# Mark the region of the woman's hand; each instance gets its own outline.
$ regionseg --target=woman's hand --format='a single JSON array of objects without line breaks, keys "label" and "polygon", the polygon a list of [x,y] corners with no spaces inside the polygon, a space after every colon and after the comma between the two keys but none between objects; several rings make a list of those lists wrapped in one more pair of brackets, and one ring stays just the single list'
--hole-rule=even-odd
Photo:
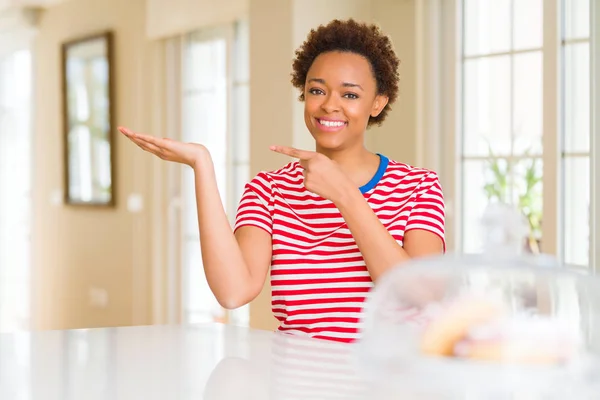
[{"label": "woman's hand", "polygon": [[311,192],[331,201],[335,204],[342,200],[347,193],[353,188],[357,190],[348,177],[339,167],[337,163],[324,155],[313,151],[299,150],[294,148],[282,146],[270,146],[271,150],[294,158],[298,158],[301,166],[304,168],[304,186]]},{"label": "woman's hand", "polygon": [[123,127],[118,127],[119,131],[144,150],[153,154],[164,160],[188,165],[193,168],[201,157],[207,154],[208,150],[202,145],[194,143],[185,143],[166,138],[158,138],[143,134],[135,133],[128,129]]}]

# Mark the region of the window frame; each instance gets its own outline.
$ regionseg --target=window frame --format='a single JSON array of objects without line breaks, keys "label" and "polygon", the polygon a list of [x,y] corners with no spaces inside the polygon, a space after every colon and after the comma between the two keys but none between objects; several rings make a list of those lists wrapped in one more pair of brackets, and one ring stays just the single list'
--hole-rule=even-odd
[{"label": "window frame", "polygon": [[[593,210],[594,198],[592,192],[593,186],[590,186],[590,217],[588,221],[589,236],[588,251],[588,266],[567,263],[565,259],[566,247],[565,233],[566,215],[565,195],[566,191],[566,160],[589,159],[590,184],[594,178],[592,142],[593,138],[593,128],[590,120],[590,142],[588,151],[570,151],[566,149],[565,131],[563,120],[559,119],[560,126],[559,137],[559,152],[558,159],[560,170],[559,195],[558,199],[559,203],[558,236],[558,251],[559,259],[568,267],[581,273],[590,273],[596,268],[593,259],[595,255],[592,232],[595,217],[598,218],[598,214]],[[553,0],[557,3],[552,6],[557,8],[557,13],[556,23],[561,27],[558,31],[558,47],[559,57],[558,61],[559,74],[559,99],[564,100],[562,91],[566,83],[565,67],[567,62],[565,49],[570,46],[582,43],[589,43],[590,57],[592,53],[592,46],[591,25],[589,38],[565,39],[563,30],[565,30],[564,21],[564,0]],[[593,119],[592,99],[593,95],[590,89],[590,118]],[[560,117],[565,116],[565,109],[560,107],[556,114]],[[590,67],[590,84],[593,77],[593,71]],[[589,0],[590,8],[595,0]]]},{"label": "window frame", "polygon": [[[437,163],[446,198],[446,230],[448,234],[448,248],[460,254],[463,248],[462,237],[463,204],[462,193],[462,141],[463,129],[461,117],[463,102],[462,56],[463,0],[438,1],[428,3],[425,11],[417,12],[418,35],[417,42],[422,46],[434,48],[439,56],[437,63],[444,68],[437,67],[431,62],[422,62],[421,75],[417,78],[421,89],[430,93],[439,92],[441,106],[433,107],[429,104],[420,103],[419,121],[422,126],[427,126],[427,120],[439,118],[442,127],[435,129],[436,147],[425,147],[426,135],[419,133],[418,146],[430,153],[420,156],[419,163],[439,155],[440,159]],[[561,0],[543,0],[543,41],[542,45],[543,93],[542,127],[544,133],[542,137],[543,187],[543,209],[544,223],[542,227],[543,252],[556,256],[559,260],[563,261],[562,208],[561,192],[563,187],[562,170],[562,138],[561,119],[563,115],[561,100],[562,37],[560,28]],[[590,170],[591,189],[590,200],[592,215],[590,223],[590,248],[589,267],[579,272],[588,273],[600,272],[597,262],[600,257],[600,180],[599,166],[600,138],[600,125],[600,43],[594,40],[594,35],[598,35],[598,24],[590,23],[592,75],[591,117]],[[591,1],[591,19],[600,23],[600,6]]]},{"label": "window frame", "polygon": [[590,106],[591,114],[591,130],[592,132],[590,146],[591,153],[590,160],[590,201],[593,219],[592,218],[590,229],[590,259],[591,271],[596,274],[600,273],[600,161],[600,38],[600,4],[596,1],[591,1],[590,10],[590,24],[591,52],[590,56],[591,88],[591,102]]}]

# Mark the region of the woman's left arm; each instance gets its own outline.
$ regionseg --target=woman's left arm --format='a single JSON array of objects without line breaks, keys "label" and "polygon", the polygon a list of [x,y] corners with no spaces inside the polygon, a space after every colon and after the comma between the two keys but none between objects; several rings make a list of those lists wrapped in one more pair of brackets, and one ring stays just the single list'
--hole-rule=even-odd
[{"label": "woman's left arm", "polygon": [[376,281],[386,270],[414,257],[441,254],[444,250],[444,211],[442,190],[437,177],[433,172],[423,178],[416,189],[409,218],[404,229],[403,246],[399,245],[381,222],[360,191],[331,159],[319,153],[282,146],[271,146],[271,150],[297,158],[304,169],[304,185],[310,191],[332,201],[341,213],[364,259],[372,280]]},{"label": "woman's left arm", "polygon": [[359,190],[347,190],[334,202],[340,211],[362,254],[373,281],[375,281],[388,269],[414,257],[419,257],[444,253],[445,247],[443,239],[443,200],[439,183],[436,176],[421,183],[426,187],[418,189],[421,193],[416,196],[411,214],[407,222],[403,240],[403,247],[399,244],[381,222]]}]

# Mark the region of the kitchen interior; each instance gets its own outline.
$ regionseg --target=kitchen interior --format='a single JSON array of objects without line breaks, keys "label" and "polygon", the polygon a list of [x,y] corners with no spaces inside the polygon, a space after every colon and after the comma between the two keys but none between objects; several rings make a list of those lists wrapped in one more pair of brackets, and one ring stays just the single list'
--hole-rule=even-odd
[{"label": "kitchen interior", "polygon": [[[600,3],[589,0],[0,0],[0,397],[9,399],[256,398],[394,398],[390,393],[404,393],[405,398],[491,398],[518,398],[575,393],[582,399],[600,390],[592,373],[600,348],[600,170]],[[559,348],[584,354],[566,368],[536,369],[427,360],[419,355],[413,331],[394,322],[399,289],[411,294],[411,279],[421,279],[400,267],[378,287],[366,316],[365,340],[353,347],[301,340],[273,334],[278,322],[272,314],[269,280],[258,297],[243,307],[228,311],[219,305],[206,282],[199,243],[193,170],[141,152],[116,130],[123,125],[155,136],[205,144],[211,151],[222,202],[232,225],[245,184],[260,171],[276,170],[290,158],[268,150],[274,143],[313,151],[315,143],[304,125],[303,106],[290,82],[292,58],[310,30],[335,19],[351,18],[377,24],[390,36],[400,61],[400,95],[385,125],[367,130],[366,148],[404,163],[437,171],[444,191],[446,254],[414,266],[429,278],[446,281],[453,289],[495,287],[515,304],[522,304],[561,325],[536,324],[535,331],[510,331],[525,342],[565,328]],[[94,118],[86,99],[94,89],[102,116]],[[93,144],[94,129],[110,133]],[[442,377],[437,390],[428,381],[432,374]],[[95,121],[89,126],[73,126],[77,119]],[[530,358],[548,360],[545,348]],[[86,71],[81,60],[100,60]],[[84,130],[73,140],[72,128]]]}]

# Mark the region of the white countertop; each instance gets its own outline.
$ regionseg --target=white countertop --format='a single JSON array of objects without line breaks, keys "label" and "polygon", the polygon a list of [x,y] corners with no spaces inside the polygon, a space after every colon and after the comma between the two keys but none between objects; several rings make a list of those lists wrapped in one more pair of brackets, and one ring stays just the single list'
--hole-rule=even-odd
[{"label": "white countertop", "polygon": [[154,326],[6,334],[0,334],[0,399],[86,400],[105,399],[201,399],[207,400],[252,399],[324,399],[333,398],[356,399],[369,398],[353,368],[351,346],[320,340],[296,337],[279,333],[216,324],[192,326]]},{"label": "white countertop", "polygon": [[[345,344],[225,325],[216,324],[191,326],[154,326],[6,334],[0,334],[0,400],[57,400],[202,399],[206,400],[279,399],[483,399],[461,384],[458,392],[451,396],[447,390],[435,389],[437,385],[447,384],[448,380],[434,370],[411,363],[399,374],[382,378],[385,384],[365,380],[365,366],[371,372],[371,366],[359,365],[354,346]],[[530,392],[521,397],[494,397],[494,399],[537,399]],[[478,380],[473,374],[470,381]]]}]

